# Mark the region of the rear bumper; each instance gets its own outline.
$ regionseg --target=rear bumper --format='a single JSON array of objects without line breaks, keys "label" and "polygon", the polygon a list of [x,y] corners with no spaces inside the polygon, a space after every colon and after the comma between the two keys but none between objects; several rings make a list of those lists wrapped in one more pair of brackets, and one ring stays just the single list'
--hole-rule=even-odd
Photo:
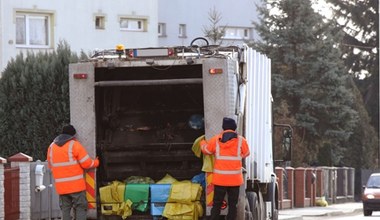
[{"label": "rear bumper", "polygon": [[365,210],[380,211],[380,199],[370,199],[372,200],[363,201],[363,209]]}]

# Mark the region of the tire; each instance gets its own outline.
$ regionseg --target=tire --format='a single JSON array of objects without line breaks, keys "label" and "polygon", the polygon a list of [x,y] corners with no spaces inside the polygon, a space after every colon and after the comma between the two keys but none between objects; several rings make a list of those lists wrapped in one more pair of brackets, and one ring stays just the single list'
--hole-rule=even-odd
[{"label": "tire", "polygon": [[266,205],[265,205],[263,197],[261,192],[258,193],[258,198],[260,210],[259,220],[265,220],[266,218]]},{"label": "tire", "polygon": [[372,214],[372,210],[363,210],[364,217],[365,216],[371,216]]},{"label": "tire", "polygon": [[248,198],[246,198],[245,205],[244,216],[244,220],[253,220],[252,212],[251,212],[249,204]]},{"label": "tire", "polygon": [[270,192],[271,196],[271,210],[272,216],[271,220],[278,220],[278,202],[277,193],[277,185],[274,183],[272,183],[270,188],[271,188]]},{"label": "tire", "polygon": [[273,211],[273,215],[272,220],[278,220],[278,209],[276,209]]},{"label": "tire", "polygon": [[262,220],[259,217],[261,216],[261,212],[258,198],[257,194],[254,192],[247,192],[246,194],[249,206],[249,208],[252,214],[253,220]]}]

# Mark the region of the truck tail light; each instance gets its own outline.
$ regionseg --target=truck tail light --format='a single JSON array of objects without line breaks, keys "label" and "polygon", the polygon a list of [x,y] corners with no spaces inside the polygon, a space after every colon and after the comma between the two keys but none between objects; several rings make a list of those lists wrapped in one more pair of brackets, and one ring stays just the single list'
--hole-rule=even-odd
[{"label": "truck tail light", "polygon": [[209,73],[212,74],[222,74],[223,73],[223,69],[219,68],[211,68],[210,70],[209,68]]},{"label": "truck tail light", "polygon": [[74,75],[73,73],[73,78],[76,79],[87,79],[88,78],[88,74],[86,73],[75,73]]},{"label": "truck tail light", "polygon": [[174,54],[174,50],[171,48],[169,48],[168,51],[168,56],[173,56]]}]

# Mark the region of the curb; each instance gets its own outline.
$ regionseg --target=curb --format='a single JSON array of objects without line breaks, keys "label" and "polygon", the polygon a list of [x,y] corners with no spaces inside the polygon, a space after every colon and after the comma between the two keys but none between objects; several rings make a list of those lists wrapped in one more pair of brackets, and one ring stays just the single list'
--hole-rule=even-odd
[{"label": "curb", "polygon": [[298,215],[286,214],[280,214],[278,219],[281,220],[303,220],[303,217],[319,217],[328,216],[332,217],[337,216],[347,215],[355,213],[359,213],[363,211],[363,209],[361,208],[353,208],[355,209],[344,211],[340,210],[336,211],[328,211],[324,213],[316,214],[302,214]]},{"label": "curb", "polygon": [[278,219],[281,220],[303,220],[303,217],[301,216],[285,215],[280,215]]},{"label": "curb", "polygon": [[358,209],[354,209],[347,211],[341,211],[343,210],[337,211],[328,212],[321,214],[309,215],[305,214],[307,215],[303,215],[301,216],[310,217],[314,217],[329,216],[333,217],[334,216],[338,216],[350,214],[363,212],[362,211],[364,210],[361,208],[356,208]]}]

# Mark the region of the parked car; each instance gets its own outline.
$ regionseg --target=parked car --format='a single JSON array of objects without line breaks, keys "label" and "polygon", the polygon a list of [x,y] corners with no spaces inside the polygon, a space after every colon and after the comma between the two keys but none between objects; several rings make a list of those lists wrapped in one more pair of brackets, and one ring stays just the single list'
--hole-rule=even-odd
[{"label": "parked car", "polygon": [[371,216],[373,211],[380,211],[380,173],[373,173],[369,178],[366,185],[363,186],[362,203],[363,201],[363,210],[364,216]]}]

